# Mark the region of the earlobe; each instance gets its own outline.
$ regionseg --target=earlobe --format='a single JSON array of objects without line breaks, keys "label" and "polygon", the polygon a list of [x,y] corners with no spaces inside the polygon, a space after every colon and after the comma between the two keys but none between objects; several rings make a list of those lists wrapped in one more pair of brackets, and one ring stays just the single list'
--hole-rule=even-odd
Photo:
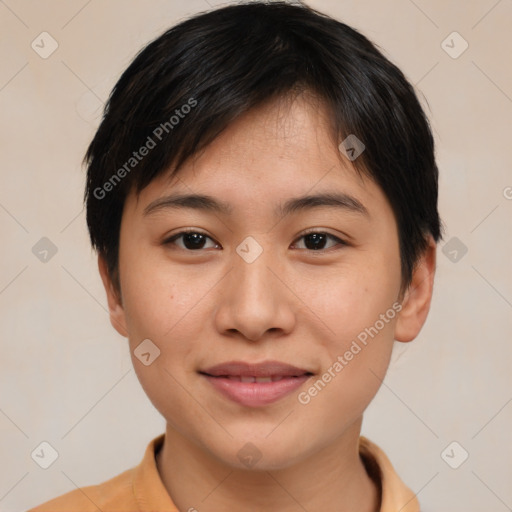
[{"label": "earlobe", "polygon": [[395,329],[395,340],[402,342],[409,342],[416,338],[425,322],[429,311],[433,290],[433,286],[436,263],[436,244],[432,237],[430,237],[429,244],[417,264],[413,273],[412,280],[405,294],[402,304],[402,308],[396,322]]},{"label": "earlobe", "polygon": [[98,266],[100,274],[107,296],[110,319],[112,325],[121,336],[128,337],[128,333],[126,327],[126,322],[124,308],[112,282],[112,280],[109,274],[106,262],[103,256],[99,253],[98,258]]}]

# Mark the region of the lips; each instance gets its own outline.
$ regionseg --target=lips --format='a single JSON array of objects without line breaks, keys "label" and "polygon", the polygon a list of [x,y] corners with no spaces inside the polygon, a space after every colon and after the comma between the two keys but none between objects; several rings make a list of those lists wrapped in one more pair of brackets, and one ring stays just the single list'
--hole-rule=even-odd
[{"label": "lips", "polygon": [[267,361],[260,363],[248,363],[241,361],[233,361],[222,363],[199,372],[214,377],[223,377],[236,379],[245,382],[274,382],[285,377],[300,377],[304,375],[313,375],[308,370],[277,361]]},{"label": "lips", "polygon": [[199,372],[210,384],[220,394],[234,402],[247,407],[260,407],[269,405],[289,395],[303,385],[314,374],[305,369],[276,361],[268,361],[256,364],[233,361],[211,367]]}]

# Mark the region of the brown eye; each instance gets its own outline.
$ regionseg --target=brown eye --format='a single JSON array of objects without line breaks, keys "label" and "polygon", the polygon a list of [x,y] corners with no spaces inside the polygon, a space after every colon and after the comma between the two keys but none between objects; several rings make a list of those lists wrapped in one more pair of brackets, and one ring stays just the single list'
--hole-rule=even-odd
[{"label": "brown eye", "polygon": [[310,232],[302,235],[299,239],[304,239],[305,250],[316,251],[326,250],[326,245],[329,239],[330,239],[338,243],[333,245],[347,245],[344,241],[333,235],[323,232]]},{"label": "brown eye", "polygon": [[[173,236],[165,241],[163,245],[176,245],[180,248],[186,250],[193,251],[208,248],[204,246],[206,245],[208,239],[214,241],[209,237],[201,232],[195,231],[183,231]],[[176,243],[179,239],[182,239],[181,245]],[[218,244],[214,244],[215,247]]]}]

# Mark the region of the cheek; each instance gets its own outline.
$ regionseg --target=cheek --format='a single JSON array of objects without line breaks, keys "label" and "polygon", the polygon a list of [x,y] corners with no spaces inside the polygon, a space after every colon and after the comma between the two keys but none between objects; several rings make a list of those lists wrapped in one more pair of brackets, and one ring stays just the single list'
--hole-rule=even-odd
[{"label": "cheek", "polygon": [[124,306],[129,333],[134,339],[141,336],[167,343],[168,339],[181,338],[185,324],[189,330],[192,318],[197,315],[196,306],[213,285],[203,271],[199,276],[193,275],[199,273],[199,269],[190,269],[184,272],[182,268],[178,268],[163,257],[154,257],[154,249],[146,254],[142,251],[138,253],[134,251],[124,261],[124,272],[122,276],[122,285]]},{"label": "cheek", "polygon": [[[319,329],[317,337],[333,358],[348,349],[351,341],[355,339],[362,333],[361,338],[364,338],[365,329],[371,328],[378,321],[377,328],[383,337],[392,337],[396,310],[392,308],[397,296],[400,284],[399,266],[387,269],[383,262],[377,260],[372,262],[362,261],[360,265],[355,264],[334,270],[328,274],[319,274],[307,282],[302,281],[299,294],[308,308],[310,318],[317,320],[308,324]],[[380,319],[384,314],[384,320]]]},{"label": "cheek", "polygon": [[[316,340],[321,365],[320,376],[322,381],[304,397],[304,401],[316,401],[320,415],[323,406],[329,410],[329,404],[339,404],[337,410],[341,415],[351,410],[361,414],[379,388],[388,366],[394,341],[394,329],[400,305],[396,301],[400,283],[400,271],[399,264],[393,260],[396,265],[386,264],[386,257],[382,256],[371,261],[365,261],[358,265],[347,266],[347,270],[338,271],[325,280],[318,280],[317,285],[312,288],[304,302],[313,305],[314,314],[308,313],[311,319],[316,318],[314,325],[319,330],[310,332],[312,339]],[[303,288],[303,294],[307,293],[307,288]]]},{"label": "cheek", "polygon": [[[170,422],[177,412],[185,407],[191,408],[194,404],[182,385],[191,377],[184,373],[193,371],[197,349],[197,340],[201,339],[200,330],[204,322],[200,299],[205,295],[212,286],[208,279],[198,279],[178,271],[170,265],[153,260],[145,259],[133,252],[133,257],[125,260],[125,268],[130,270],[123,276],[123,287],[124,303],[132,362],[138,379],[146,394],[156,409]],[[149,365],[145,365],[137,356],[137,347],[148,338],[159,350],[158,356]]]},{"label": "cheek", "polygon": [[[350,425],[360,417],[379,389],[388,367],[394,342],[394,329],[397,311],[393,307],[393,294],[387,293],[378,294],[376,289],[361,287],[358,292],[348,293],[340,292],[331,296],[332,301],[324,303],[326,314],[325,319],[335,333],[326,330],[324,335],[315,338],[320,346],[315,349],[320,355],[321,367],[318,374],[298,397],[299,407],[303,407],[304,430],[313,433],[318,426],[318,419],[323,417],[326,425],[326,438],[338,435],[340,427]],[[339,306],[332,305],[336,299],[340,299]]]}]

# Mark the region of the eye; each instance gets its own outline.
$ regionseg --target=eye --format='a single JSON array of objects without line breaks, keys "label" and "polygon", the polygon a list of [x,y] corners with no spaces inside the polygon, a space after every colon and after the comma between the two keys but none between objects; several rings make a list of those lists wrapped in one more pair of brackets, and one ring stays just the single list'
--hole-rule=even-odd
[{"label": "eye", "polygon": [[[220,246],[212,238],[201,232],[196,230],[188,230],[177,233],[162,243],[165,245],[176,245],[180,248],[189,251],[194,251],[209,248],[205,245],[207,240],[213,241],[213,248]],[[298,240],[303,239],[305,247],[298,247],[311,251],[319,251],[326,250],[325,244],[329,239],[335,242],[334,246],[338,245],[347,246],[348,244],[336,236],[320,231],[310,231],[302,235]],[[181,239],[181,246],[177,241]]]},{"label": "eye", "polygon": [[348,244],[339,238],[331,234],[319,231],[311,231],[304,234],[297,240],[304,239],[305,249],[311,251],[318,251],[325,250],[325,245],[327,240],[330,239],[338,243],[333,245],[339,245],[346,246]]},{"label": "eye", "polygon": [[[180,248],[186,250],[192,251],[199,250],[207,248],[205,245],[206,240],[211,240],[213,243],[213,239],[201,232],[196,230],[187,230],[176,234],[171,237],[163,242],[164,245],[176,245]],[[175,243],[180,239],[182,239],[182,245]],[[218,244],[214,243],[214,246],[218,246]]]}]

